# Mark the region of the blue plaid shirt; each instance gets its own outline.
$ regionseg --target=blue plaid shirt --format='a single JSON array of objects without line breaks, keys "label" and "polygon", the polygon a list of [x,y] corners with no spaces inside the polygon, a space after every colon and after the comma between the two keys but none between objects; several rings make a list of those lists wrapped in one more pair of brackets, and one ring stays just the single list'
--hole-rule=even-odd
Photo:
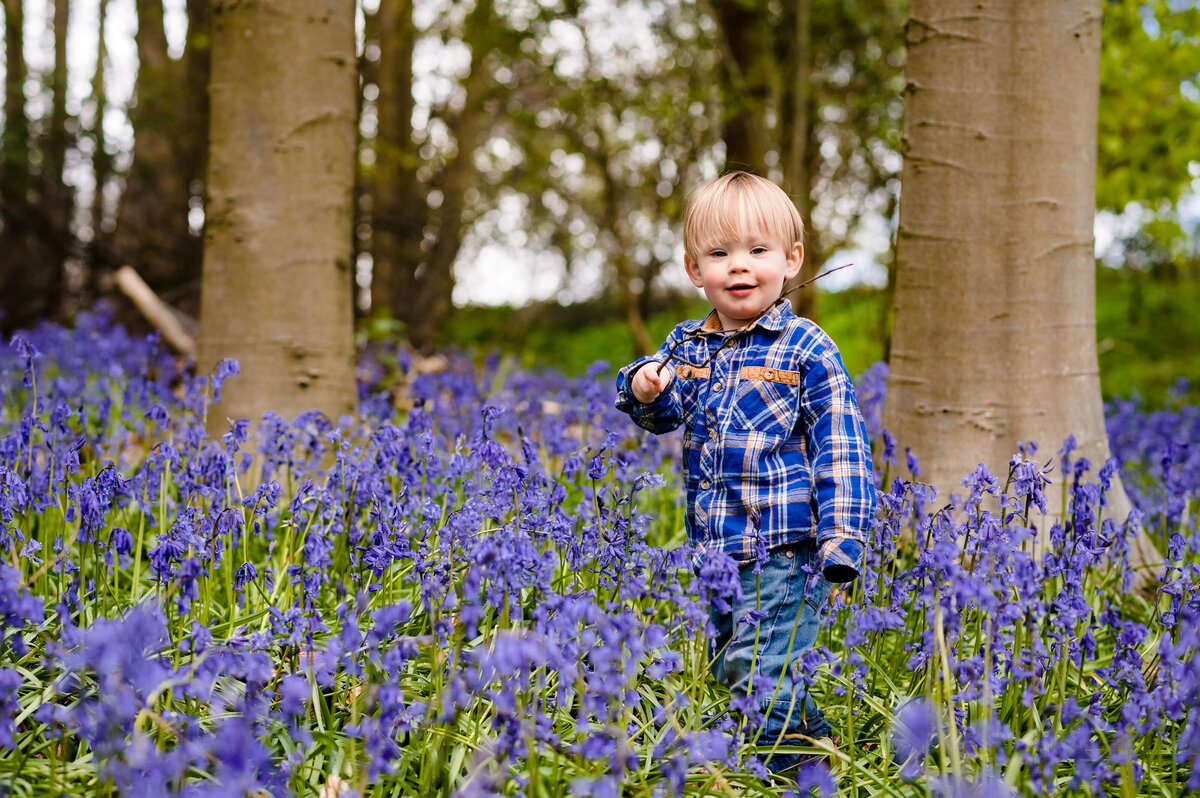
[{"label": "blue plaid shirt", "polygon": [[[686,525],[690,541],[706,548],[719,548],[741,563],[755,560],[760,545],[771,551],[816,535],[818,560],[825,574],[843,581],[857,573],[875,505],[870,448],[853,386],[834,343],[814,322],[795,316],[787,302],[780,302],[706,365],[709,358],[733,331],[723,331],[716,314],[679,324],[656,354],[636,361],[618,372],[616,406],[644,429],[661,434],[683,425],[687,506]],[[683,338],[670,363],[677,376],[651,404],[640,403],[633,394],[631,380],[645,362],[666,360],[669,349]]]}]

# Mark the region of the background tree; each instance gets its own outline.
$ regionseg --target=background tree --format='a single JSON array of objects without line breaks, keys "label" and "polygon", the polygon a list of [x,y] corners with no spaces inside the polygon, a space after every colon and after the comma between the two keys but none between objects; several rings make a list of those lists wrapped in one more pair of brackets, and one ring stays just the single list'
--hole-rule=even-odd
[{"label": "background tree", "polygon": [[1179,201],[1196,183],[1196,153],[1200,151],[1200,98],[1194,88],[1200,84],[1200,9],[1191,4],[1129,0],[1105,0],[1100,114],[1097,204],[1116,231],[1116,241],[1102,254],[1104,265],[1120,269],[1123,288],[1131,294],[1125,318],[1110,321],[1110,328],[1156,329],[1129,354],[1106,350],[1101,364],[1106,373],[1123,367],[1113,360],[1138,358],[1137,368],[1148,370],[1158,365],[1160,372],[1140,381],[1142,392],[1166,389],[1181,377],[1197,378],[1196,370],[1180,370],[1171,355],[1193,338],[1185,282],[1200,279],[1200,225],[1181,210]]},{"label": "background tree", "polygon": [[[479,165],[481,151],[504,120],[505,103],[520,103],[521,90],[509,84],[517,73],[525,72],[520,42],[525,38],[489,0],[437,3],[441,11],[425,29],[418,29],[411,0],[381,0],[370,29],[378,36],[373,108],[377,121],[377,133],[369,143],[373,160],[369,175],[371,218],[372,308],[386,312],[402,322],[410,341],[420,347],[428,346],[452,309],[453,267],[487,190]],[[434,71],[436,89],[427,82],[422,104],[414,102],[414,61],[423,45],[427,64],[431,47],[442,47],[446,65]]]},{"label": "background tree", "polygon": [[665,265],[683,269],[677,258],[681,242],[679,227],[687,192],[705,176],[714,176],[719,127],[712,120],[719,98],[710,78],[715,65],[711,41],[692,10],[684,6],[662,6],[636,23],[640,36],[624,35],[630,24],[628,16],[597,19],[580,6],[554,19],[556,45],[544,48],[542,85],[550,100],[514,115],[511,126],[522,155],[508,182],[511,197],[519,197],[530,222],[517,233],[521,242],[557,254],[569,274],[589,270],[600,275],[610,304],[620,309],[632,332],[637,355],[653,349],[659,342],[651,340],[644,321],[655,303],[654,285]]},{"label": "background tree", "polygon": [[[762,0],[710,0],[700,6],[716,21],[716,43],[720,57],[717,75],[722,94],[722,138],[725,150],[725,169],[745,169],[777,180],[793,197],[805,219],[814,222],[806,243],[806,269],[797,282],[813,275],[828,253],[853,243],[862,219],[874,213],[891,219],[898,194],[900,94],[904,57],[902,31],[906,4],[890,2],[845,3],[816,0],[773,3]],[[799,312],[815,317],[817,292],[808,291],[792,299]]]},{"label": "background tree", "polygon": [[5,334],[29,321],[23,314],[30,312],[33,318],[48,311],[33,301],[25,281],[34,268],[30,262],[28,206],[30,198],[30,138],[28,118],[25,109],[24,86],[26,71],[24,48],[24,17],[20,0],[4,0],[5,46],[4,126],[0,139],[0,252],[4,253],[0,262],[0,301],[3,313],[0,323]]},{"label": "background tree", "polygon": [[91,163],[94,189],[89,214],[89,245],[85,260],[88,271],[85,292],[87,298],[92,299],[100,294],[100,272],[106,266],[107,234],[112,231],[107,226],[105,194],[114,169],[112,154],[108,151],[108,140],[104,130],[104,118],[108,108],[108,86],[105,73],[109,62],[106,35],[109,0],[100,0],[98,7],[98,21],[96,33],[97,55],[91,83],[91,124],[88,131],[91,141]]},{"label": "background tree", "polygon": [[[963,0],[914,0],[908,30],[908,81],[895,312],[885,423],[899,442],[912,447],[922,462],[922,479],[949,493],[981,462],[1002,476],[1019,442],[1036,441],[1039,461],[1049,461],[1069,434],[1077,438],[1080,455],[1099,468],[1108,458],[1096,352],[1093,234],[1101,8],[1099,0],[976,3]],[[1114,489],[1114,513],[1126,499],[1119,486]]]},{"label": "background tree", "polygon": [[118,207],[116,225],[112,241],[112,266],[133,265],[155,292],[191,314],[196,315],[203,241],[189,227],[189,213],[194,197],[199,195],[204,172],[204,154],[208,125],[208,0],[188,0],[188,44],[182,61],[169,57],[162,0],[137,0],[137,32],[135,38],[139,68],[129,117],[135,131],[132,158]]},{"label": "background tree", "polygon": [[212,115],[199,367],[207,372],[223,357],[238,359],[243,374],[225,385],[223,403],[210,413],[209,426],[214,433],[227,429],[225,417],[257,420],[269,409],[289,418],[315,407],[334,419],[352,410],[356,399],[353,366],[354,350],[350,287],[350,268],[356,75],[353,0],[292,0],[286,5],[219,0],[213,4]]},{"label": "background tree", "polygon": [[68,0],[56,0],[49,6],[54,50],[53,66],[47,77],[50,99],[50,112],[40,132],[40,149],[42,155],[38,219],[48,232],[41,237],[47,256],[44,288],[52,305],[62,301],[63,262],[71,252],[73,241],[69,231],[74,202],[74,193],[66,180],[67,151],[75,142],[77,121],[69,116],[67,110],[67,39],[70,5]]},{"label": "background tree", "polygon": [[1105,0],[1103,4],[1103,49],[1098,144],[1097,208],[1121,212],[1129,202],[1142,203],[1157,211],[1164,204],[1174,205],[1197,177],[1190,169],[1200,151],[1200,97],[1194,88],[1200,81],[1200,9],[1193,4],[1158,0]]},{"label": "background tree", "polygon": [[31,121],[27,113],[25,92],[28,75],[25,53],[25,18],[20,0],[4,0],[5,56],[4,128],[0,141],[4,156],[0,162],[0,312],[0,330],[6,334],[44,318],[56,316],[61,310],[63,264],[72,248],[72,238],[65,228],[74,198],[63,177],[65,158],[71,135],[66,110],[66,58],[67,2],[56,0],[50,8],[51,39],[54,43],[53,65],[46,75],[48,115]]}]

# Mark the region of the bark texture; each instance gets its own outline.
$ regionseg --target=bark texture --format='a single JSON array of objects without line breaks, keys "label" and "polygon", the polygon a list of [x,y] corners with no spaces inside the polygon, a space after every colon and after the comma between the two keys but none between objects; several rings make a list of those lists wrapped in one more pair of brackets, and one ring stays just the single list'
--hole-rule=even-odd
[{"label": "bark texture", "polygon": [[[911,446],[921,461],[922,478],[945,492],[962,491],[960,480],[982,461],[1002,479],[1018,442],[1036,441],[1039,461],[1049,460],[1072,433],[1095,470],[1108,459],[1096,348],[1093,237],[1101,14],[1101,0],[913,0],[908,32],[909,50],[903,182],[898,242],[894,324],[885,423],[900,444]],[[1129,509],[1122,487],[1116,487],[1116,505]]]},{"label": "bark texture", "polygon": [[259,419],[268,409],[290,418],[315,407],[334,420],[354,409],[353,334],[350,263],[355,144],[356,72],[353,0],[225,0],[212,3],[211,129],[199,368],[211,370],[221,357],[238,359],[242,373],[224,385],[222,403],[208,413],[210,432],[227,430],[226,418]]}]

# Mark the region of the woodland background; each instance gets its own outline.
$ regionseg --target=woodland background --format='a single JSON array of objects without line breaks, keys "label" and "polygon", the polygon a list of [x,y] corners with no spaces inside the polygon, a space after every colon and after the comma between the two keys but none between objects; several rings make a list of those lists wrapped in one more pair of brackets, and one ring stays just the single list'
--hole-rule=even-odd
[{"label": "woodland background", "polygon": [[[755,758],[774,752],[708,676],[707,618],[739,566],[685,542],[677,440],[638,431],[613,405],[612,369],[705,306],[679,282],[679,213],[691,187],[732,167],[777,179],[811,220],[806,278],[864,248],[876,253],[886,280],[797,295],[798,310],[819,319],[845,351],[878,465],[879,501],[859,579],[830,602],[828,630],[798,666],[844,734],[828,770],[804,768],[791,792],[909,795],[1183,794],[1200,789],[1200,443],[1199,380],[1200,9],[1174,0],[498,0],[52,0],[4,0],[5,75],[0,174],[0,334],[16,333],[0,356],[0,694],[0,793],[40,794],[565,795],[782,794]],[[562,277],[562,289],[518,309],[461,306],[454,286],[478,280],[494,250]],[[173,309],[157,321],[167,353],[128,300],[131,268]],[[130,97],[119,91],[129,50],[139,64]]]},{"label": "woodland background", "polygon": [[[680,213],[688,190],[726,168],[741,167],[772,176],[790,191],[811,223],[807,277],[833,254],[870,242],[890,274],[897,217],[904,89],[906,4],[880,0],[617,0],[610,2],[487,0],[367,0],[358,7],[357,165],[354,192],[352,296],[360,333],[379,336],[401,331],[417,347],[482,341],[577,374],[598,356],[617,362],[654,346],[674,320],[696,312],[694,291],[679,289]],[[164,5],[163,0],[4,0],[5,68],[0,194],[0,330],[6,335],[44,319],[63,321],[104,297],[116,303],[123,322],[145,328],[113,284],[115,269],[130,264],[193,330],[199,315],[209,149],[212,5],[209,0]],[[1104,0],[1097,203],[1110,244],[1099,261],[1098,338],[1105,394],[1163,396],[1179,377],[1200,378],[1186,352],[1200,336],[1194,308],[1200,274],[1195,194],[1200,172],[1200,21],[1191,3]],[[452,301],[457,270],[477,261],[485,244],[599,290],[574,302],[541,301],[519,309],[459,307]],[[855,374],[888,353],[893,276],[884,287],[860,285],[827,302],[809,290],[797,304],[832,330]],[[137,73],[131,97],[113,98],[115,47],[136,50]],[[68,48],[99,53],[81,74],[68,73]],[[134,41],[112,21],[136,12]],[[90,30],[71,23],[77,16],[100,21]],[[167,37],[170,14],[187,22]],[[85,97],[67,89],[83,81],[91,87]]]}]

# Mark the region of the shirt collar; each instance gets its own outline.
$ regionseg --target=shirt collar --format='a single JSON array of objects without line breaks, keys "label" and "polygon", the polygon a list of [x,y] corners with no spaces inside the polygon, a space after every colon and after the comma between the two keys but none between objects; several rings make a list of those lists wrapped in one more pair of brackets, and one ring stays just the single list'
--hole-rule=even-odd
[{"label": "shirt collar", "polygon": [[[771,331],[779,331],[783,330],[790,318],[794,316],[789,299],[777,302],[759,319],[752,325]],[[722,328],[718,315],[715,309],[704,319],[690,323],[695,326],[692,332],[710,334],[726,332]]]}]

